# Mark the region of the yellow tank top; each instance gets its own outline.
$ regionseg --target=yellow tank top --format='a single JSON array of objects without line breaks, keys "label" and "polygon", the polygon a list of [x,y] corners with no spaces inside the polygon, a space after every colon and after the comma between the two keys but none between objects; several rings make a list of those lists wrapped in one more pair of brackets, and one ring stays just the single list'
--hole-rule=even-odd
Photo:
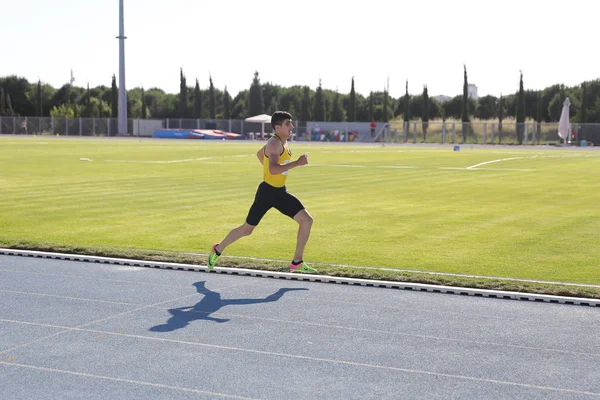
[{"label": "yellow tank top", "polygon": [[[272,175],[269,170],[269,160],[266,152],[263,161],[264,181],[270,185],[276,187],[283,187],[285,184],[289,170],[284,172],[281,174]],[[291,151],[286,141],[285,144],[277,135],[273,135],[281,142],[283,146],[283,152],[279,155],[278,164],[288,164],[291,160]]]}]

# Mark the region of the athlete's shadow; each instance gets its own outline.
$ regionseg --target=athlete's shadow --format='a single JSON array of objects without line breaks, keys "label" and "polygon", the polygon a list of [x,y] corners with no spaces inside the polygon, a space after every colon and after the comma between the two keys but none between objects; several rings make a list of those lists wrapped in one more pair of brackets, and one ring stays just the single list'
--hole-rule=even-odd
[{"label": "athlete's shadow", "polygon": [[167,310],[173,316],[164,324],[155,326],[149,329],[154,332],[169,332],[186,327],[191,322],[197,320],[205,320],[220,323],[228,322],[229,319],[211,317],[210,314],[217,312],[224,306],[233,305],[244,305],[273,302],[279,300],[287,291],[309,290],[305,288],[281,288],[276,292],[262,299],[233,299],[221,300],[221,294],[207,289],[204,281],[200,281],[193,284],[196,288],[197,292],[204,295],[201,301],[193,306],[175,308]]}]

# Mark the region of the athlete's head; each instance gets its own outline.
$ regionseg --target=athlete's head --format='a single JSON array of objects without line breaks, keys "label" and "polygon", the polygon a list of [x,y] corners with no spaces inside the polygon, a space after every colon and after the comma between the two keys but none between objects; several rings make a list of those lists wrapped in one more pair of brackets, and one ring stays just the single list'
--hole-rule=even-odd
[{"label": "athlete's head", "polygon": [[276,111],[271,118],[271,123],[274,130],[276,134],[283,135],[287,138],[287,137],[291,136],[294,126],[292,122],[292,116],[289,112],[283,111]]},{"label": "athlete's head", "polygon": [[271,122],[273,129],[276,129],[277,124],[278,125],[280,126],[284,124],[286,120],[292,120],[292,116],[289,112],[283,111],[276,111],[276,112],[272,114],[271,121]]}]

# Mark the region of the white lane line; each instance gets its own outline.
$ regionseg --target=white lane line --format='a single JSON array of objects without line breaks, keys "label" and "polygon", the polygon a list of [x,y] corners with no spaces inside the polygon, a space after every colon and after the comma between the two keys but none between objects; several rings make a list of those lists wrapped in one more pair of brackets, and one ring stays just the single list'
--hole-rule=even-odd
[{"label": "white lane line", "polygon": [[[447,276],[462,276],[474,278],[495,279],[521,282],[531,282],[571,286],[600,288],[600,285],[577,284],[561,282],[547,281],[541,281],[511,278],[506,278],[490,276],[484,276],[460,274],[444,273],[427,271],[411,270],[396,270],[402,272],[411,272]],[[0,271],[6,271],[31,274],[45,276],[52,276],[64,278],[74,278],[97,281],[98,278],[88,278],[76,275],[71,275],[53,274],[37,272],[23,271],[0,269]],[[135,285],[145,285],[174,288],[185,290],[189,286],[183,286],[149,283],[123,280],[101,279],[103,281],[125,283]],[[348,302],[340,300],[329,300],[321,299],[318,301],[327,301],[335,303],[346,303],[356,305],[365,306],[369,307],[366,303]],[[226,256],[224,257],[235,259],[237,258],[246,259],[272,261],[278,261],[285,262],[285,260],[278,260],[250,257],[242,257]],[[479,318],[492,318],[496,320],[505,320],[512,321],[512,318],[504,318],[482,314],[477,316]],[[386,268],[355,266],[355,268],[374,270],[384,270],[395,271],[394,269]],[[439,313],[440,311],[422,308],[417,311]],[[590,324],[570,324],[583,327],[590,327]],[[404,310],[404,307],[385,307],[391,309]],[[349,265],[343,264],[331,264],[335,266],[349,267]],[[238,291],[235,293],[244,293]],[[527,322],[534,322],[532,321],[524,321]]]},{"label": "white lane line", "polygon": [[4,290],[0,289],[0,292],[25,295],[46,297],[57,298],[69,300],[83,301],[87,302],[100,303],[112,304],[117,305],[138,306],[142,306],[142,304],[138,304],[122,302],[94,299],[76,297],[59,295],[47,294],[31,292],[16,291],[10,290]]},{"label": "white lane line", "polygon": [[514,160],[518,159],[522,159],[525,157],[516,157],[512,158],[506,158],[489,161],[480,163],[472,166],[466,167],[466,169],[474,169],[480,166],[498,162]]},{"label": "white lane line", "polygon": [[[184,299],[190,297],[195,297],[202,293],[196,292],[191,294],[190,294],[152,304],[136,308],[132,310],[127,311],[116,314],[97,320],[78,325],[74,328],[84,328],[84,327],[100,323],[114,318],[133,313],[139,311],[156,307],[161,305],[166,304]],[[247,285],[249,282],[245,282],[212,289],[210,290],[217,291],[221,291],[225,289],[229,289],[233,287]]]},{"label": "white lane line", "polygon": [[[461,339],[428,335],[424,335],[401,332],[344,326],[317,323],[295,320],[287,320],[263,317],[256,317],[231,313],[221,312],[212,312],[214,313],[192,310],[189,313],[208,314],[217,317],[231,317],[276,322],[286,324],[294,324],[306,326],[314,326],[345,331],[351,331],[407,337],[430,340],[479,345],[493,347],[502,347],[518,349],[530,350],[538,352],[547,352],[565,354],[588,357],[600,358],[600,354],[585,352],[580,352],[550,348],[528,346],[505,343],[499,343],[465,339]],[[10,322],[21,323],[18,321],[4,320],[0,319],[0,322]],[[163,308],[156,307],[157,309],[164,310]]]},{"label": "white lane line", "polygon": [[[530,350],[538,352],[546,352],[588,357],[599,358],[600,354],[587,352],[581,352],[544,347],[538,347],[505,343],[499,343],[474,340],[435,336],[392,331],[326,324],[296,320],[288,320],[264,317],[256,317],[224,312],[205,312],[196,310],[192,310],[188,313],[203,314],[209,314],[220,317],[230,317],[273,322],[306,326],[312,326],[345,331],[349,331],[362,332],[372,334],[380,334],[396,336],[409,337],[420,339],[457,343],[524,350]],[[64,326],[32,322],[20,321],[0,318],[0,322],[49,328],[62,329],[77,332],[83,332],[103,334],[122,334],[118,332],[109,332],[101,330],[88,328],[73,328]],[[158,310],[165,311],[165,307],[153,306],[152,308]],[[148,336],[139,336],[147,340]]]},{"label": "white lane line", "polygon": [[195,389],[156,383],[129,379],[112,377],[108,376],[86,373],[74,371],[23,364],[11,362],[0,361],[0,364],[8,366],[42,371],[46,372],[59,373],[83,377],[90,378],[99,379],[117,382],[145,386],[162,389],[167,389],[198,394],[203,395],[207,395],[227,398],[249,400],[255,400],[251,398],[215,392],[206,391]]},{"label": "white lane line", "polygon": [[[18,345],[0,352],[1,355],[18,349],[26,347],[32,344],[64,334],[74,329],[83,328],[87,326],[107,321],[108,320],[125,315],[171,302],[181,300],[185,298],[197,296],[199,293],[197,292],[192,294],[186,295],[173,299],[167,300],[144,306],[135,308],[131,310],[115,314],[93,321],[84,323],[72,328],[66,328],[62,331],[36,339],[32,341]],[[243,285],[243,283],[213,289],[215,291]]]},{"label": "white lane line", "polygon": [[[196,346],[214,349],[236,351],[248,353],[312,361],[319,362],[385,370],[413,374],[428,375],[463,380],[490,383],[513,386],[542,390],[595,396],[600,397],[600,393],[588,392],[571,389],[558,388],[507,381],[452,374],[442,373],[431,371],[402,368],[376,364],[356,362],[343,360],[331,359],[308,356],[243,348],[194,342],[139,335],[128,334],[116,332],[106,332],[98,330],[87,329],[86,331],[114,336],[143,339],[167,343],[173,343]],[[1,364],[12,365],[21,365],[11,362],[4,362],[0,361]],[[36,367],[20,364],[24,367]],[[69,330],[77,330],[73,328]]]},{"label": "white lane line", "polygon": [[[17,270],[5,268],[0,268],[0,272],[9,272],[13,273],[26,274],[57,277],[64,278],[74,278],[84,280],[111,282],[122,283],[130,284],[138,286],[146,286],[167,287],[171,288],[184,289],[188,287],[186,286],[165,284],[154,283],[150,282],[136,281],[122,280],[103,278],[95,277],[93,278],[82,275],[64,274],[55,274],[42,272]],[[106,266],[112,266],[116,264],[100,264]],[[138,267],[143,268],[148,269],[145,267]]]}]

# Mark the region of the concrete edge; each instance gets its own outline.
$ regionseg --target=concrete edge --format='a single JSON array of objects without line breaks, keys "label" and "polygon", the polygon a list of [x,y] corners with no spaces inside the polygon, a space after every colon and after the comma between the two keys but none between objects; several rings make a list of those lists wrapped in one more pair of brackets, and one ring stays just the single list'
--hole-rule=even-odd
[{"label": "concrete edge", "polygon": [[[212,273],[280,279],[365,286],[449,294],[539,302],[600,307],[600,299],[593,299],[517,292],[502,291],[426,284],[362,279],[329,276],[235,268],[215,267]],[[25,250],[0,248],[0,255],[55,259],[64,260],[140,267],[202,272],[209,272],[207,266],[198,265],[128,259],[81,255]]]}]

